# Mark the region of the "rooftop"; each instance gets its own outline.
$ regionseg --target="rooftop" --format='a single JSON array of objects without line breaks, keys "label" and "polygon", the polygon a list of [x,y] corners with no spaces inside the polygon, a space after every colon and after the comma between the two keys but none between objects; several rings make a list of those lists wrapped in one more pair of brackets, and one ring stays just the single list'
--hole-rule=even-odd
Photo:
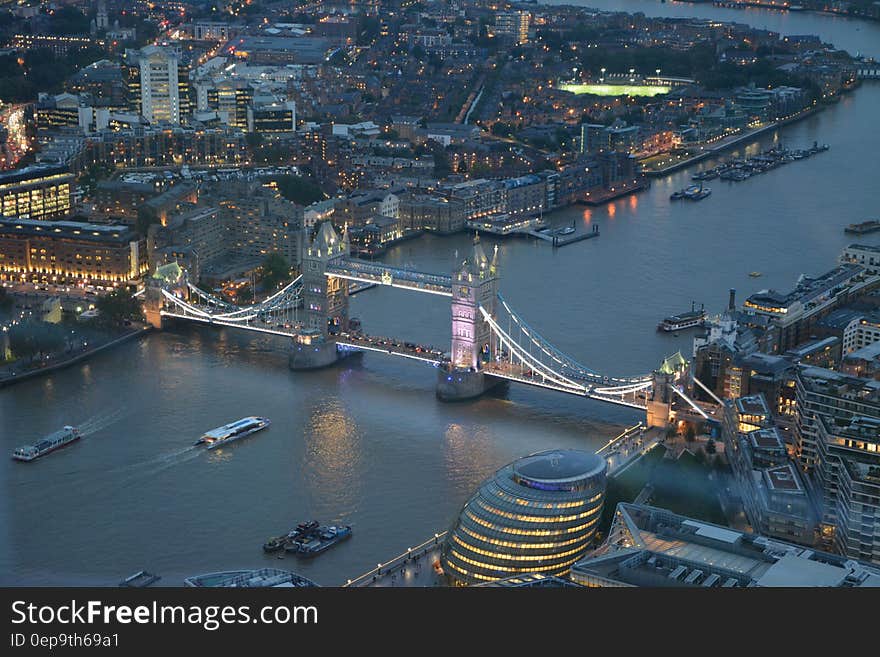
[{"label": "rooftop", "polygon": [[520,459],[513,464],[514,477],[526,486],[538,482],[565,482],[582,479],[599,474],[605,469],[605,460],[593,453],[579,450],[551,450],[531,455]]},{"label": "rooftop", "polygon": [[759,415],[770,416],[770,411],[762,394],[742,397],[735,400],[736,407],[739,413],[747,415]]},{"label": "rooftop", "polygon": [[779,449],[784,448],[784,442],[780,436],[776,427],[754,430],[746,434],[754,447],[760,449]]},{"label": "rooftop", "polygon": [[696,520],[654,507],[624,503],[616,506],[614,522],[604,546],[573,566],[572,578],[596,576],[619,583],[651,586],[680,585],[707,587],[777,587],[781,586],[880,587],[880,567],[866,563],[746,532],[742,532]]},{"label": "rooftop", "polygon": [[801,365],[797,375],[799,382],[810,392],[854,400],[866,403],[880,405],[880,381],[872,379],[862,378],[836,371],[818,367]]},{"label": "rooftop", "polygon": [[800,483],[799,478],[792,464],[788,464],[768,469],[765,472],[767,482],[770,489],[775,491],[796,492],[802,491],[802,487]]},{"label": "rooftop", "polygon": [[79,241],[93,241],[126,243],[136,240],[137,236],[129,226],[118,224],[96,224],[67,221],[56,221],[0,219],[0,233],[75,239]]}]

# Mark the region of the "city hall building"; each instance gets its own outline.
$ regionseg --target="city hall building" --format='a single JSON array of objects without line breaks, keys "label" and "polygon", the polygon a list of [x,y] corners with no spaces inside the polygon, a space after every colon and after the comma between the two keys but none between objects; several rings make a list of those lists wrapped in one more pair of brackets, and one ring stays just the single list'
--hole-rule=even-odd
[{"label": "city hall building", "polygon": [[566,576],[573,564],[584,556],[596,531],[602,512],[606,482],[606,464],[604,459],[592,453],[578,450],[551,450],[528,456],[502,468],[483,484],[464,506],[443,547],[441,560],[444,571],[454,585],[472,585],[490,582],[517,575],[536,573],[551,576]]}]

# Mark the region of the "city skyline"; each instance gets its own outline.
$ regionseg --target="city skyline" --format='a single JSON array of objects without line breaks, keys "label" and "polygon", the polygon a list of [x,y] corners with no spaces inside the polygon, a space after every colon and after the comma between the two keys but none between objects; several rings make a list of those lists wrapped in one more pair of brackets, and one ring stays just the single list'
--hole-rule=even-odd
[{"label": "city skyline", "polygon": [[[9,454],[4,585],[202,587],[703,587],[874,586],[880,578],[880,249],[871,176],[880,65],[865,48],[880,31],[873,6],[847,5],[846,29],[821,12],[695,5],[599,7],[473,1],[441,3],[101,2],[5,8],[0,59],[0,427]],[[46,549],[61,539],[70,545],[61,555]]]}]

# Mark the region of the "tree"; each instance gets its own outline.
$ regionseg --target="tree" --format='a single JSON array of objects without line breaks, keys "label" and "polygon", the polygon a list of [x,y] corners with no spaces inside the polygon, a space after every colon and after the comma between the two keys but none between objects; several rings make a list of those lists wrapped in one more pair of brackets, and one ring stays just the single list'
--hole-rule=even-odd
[{"label": "tree", "polygon": [[290,175],[285,175],[272,178],[276,185],[279,192],[284,198],[300,205],[307,206],[324,199],[325,195],[318,185],[300,176]]},{"label": "tree", "polygon": [[8,312],[12,308],[13,302],[12,298],[4,287],[0,287],[0,312]]},{"label": "tree", "polygon": [[138,320],[143,319],[141,303],[125,289],[119,288],[99,298],[96,303],[96,307],[100,314],[100,322],[108,326],[117,326],[125,321]]},{"label": "tree", "polygon": [[152,206],[144,205],[138,206],[137,215],[136,228],[140,234],[146,236],[149,228],[152,225],[160,222],[158,215]]},{"label": "tree", "polygon": [[274,291],[283,284],[291,281],[291,267],[287,260],[279,253],[270,253],[263,261],[261,265],[262,275],[262,280],[264,287],[267,291]]},{"label": "tree", "polygon": [[61,350],[65,343],[65,334],[64,329],[57,325],[43,322],[28,322],[13,326],[9,331],[10,348],[14,358],[29,358]]}]

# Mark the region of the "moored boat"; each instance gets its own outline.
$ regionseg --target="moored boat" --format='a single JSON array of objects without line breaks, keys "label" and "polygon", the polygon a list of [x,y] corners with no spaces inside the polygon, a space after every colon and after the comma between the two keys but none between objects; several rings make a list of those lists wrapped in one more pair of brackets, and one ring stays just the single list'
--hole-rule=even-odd
[{"label": "moored boat", "polygon": [[286,547],[286,551],[295,554],[299,556],[308,558],[316,556],[333,546],[349,538],[353,532],[351,526],[322,526],[310,536],[304,539],[296,540]]},{"label": "moored boat", "polygon": [[292,530],[283,536],[273,537],[269,539],[264,544],[262,549],[266,552],[274,552],[285,548],[292,542],[298,539],[304,538],[319,528],[319,523],[316,521],[309,521],[300,523]]},{"label": "moored boat", "polygon": [[698,311],[695,307],[695,303],[692,302],[692,307],[690,311],[664,318],[657,327],[658,331],[672,332],[686,329],[694,327],[701,326],[706,317],[706,313],[702,304]]},{"label": "moored boat", "polygon": [[848,225],[844,230],[845,233],[854,234],[865,234],[874,232],[880,230],[880,220],[869,220],[860,223]]}]

